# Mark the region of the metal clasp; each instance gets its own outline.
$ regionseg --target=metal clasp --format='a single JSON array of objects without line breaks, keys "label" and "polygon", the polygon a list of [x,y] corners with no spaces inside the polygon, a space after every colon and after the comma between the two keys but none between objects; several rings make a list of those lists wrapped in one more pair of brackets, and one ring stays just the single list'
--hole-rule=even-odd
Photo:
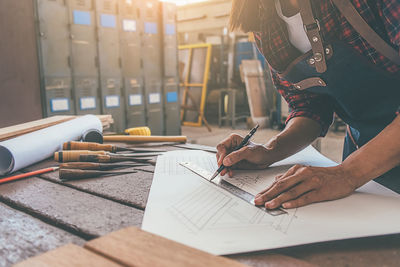
[{"label": "metal clasp", "polygon": [[315,23],[314,23],[307,25],[303,24],[304,31],[307,33],[310,29],[311,30],[318,28],[318,31],[320,31],[321,27],[320,29],[320,24],[318,19],[315,19]]}]

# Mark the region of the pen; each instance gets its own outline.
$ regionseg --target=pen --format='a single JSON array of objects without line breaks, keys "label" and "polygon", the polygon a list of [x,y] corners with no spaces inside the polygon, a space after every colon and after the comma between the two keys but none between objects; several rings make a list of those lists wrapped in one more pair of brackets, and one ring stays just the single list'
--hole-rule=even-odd
[{"label": "pen", "polygon": [[[259,125],[256,125],[246,136],[238,146],[234,148],[234,150],[232,152],[240,149],[247,145],[250,139],[255,133],[259,127]],[[210,180],[211,181],[226,167],[222,164],[213,175]]]}]

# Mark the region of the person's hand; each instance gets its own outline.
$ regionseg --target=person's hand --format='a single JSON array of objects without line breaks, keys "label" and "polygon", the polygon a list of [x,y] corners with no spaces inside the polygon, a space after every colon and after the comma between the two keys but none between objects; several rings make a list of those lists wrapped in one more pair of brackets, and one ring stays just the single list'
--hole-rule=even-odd
[{"label": "person's hand", "polygon": [[256,205],[264,205],[268,209],[275,209],[281,206],[284,208],[294,208],[304,206],[311,203],[337,199],[345,197],[351,194],[357,187],[353,177],[344,171],[341,165],[333,167],[312,167],[299,165],[295,165],[284,174],[276,177],[274,183],[269,187],[263,191],[257,194],[254,201]]},{"label": "person's hand", "polygon": [[219,167],[222,163],[227,167],[221,173],[222,176],[228,173],[231,178],[233,174],[231,168],[244,169],[262,169],[266,168],[273,163],[270,158],[269,151],[264,145],[256,144],[251,142],[246,146],[236,151],[232,152],[242,141],[244,138],[237,134],[231,134],[230,136],[217,145],[217,161]]}]

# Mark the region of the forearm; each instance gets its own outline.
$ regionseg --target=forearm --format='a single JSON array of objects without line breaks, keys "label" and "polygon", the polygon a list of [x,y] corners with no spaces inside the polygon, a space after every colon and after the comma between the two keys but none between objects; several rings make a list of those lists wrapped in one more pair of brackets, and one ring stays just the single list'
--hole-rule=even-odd
[{"label": "forearm", "polygon": [[357,188],[369,181],[380,176],[395,167],[400,165],[400,116],[397,116],[397,118],[372,140],[350,155],[340,166],[349,177],[351,177],[352,181]]},{"label": "forearm", "polygon": [[268,150],[271,155],[270,158],[273,158],[275,162],[283,159],[287,157],[296,153],[309,145],[320,135],[321,131],[321,127],[319,123],[309,118],[305,117],[295,117],[289,121],[287,125],[283,131],[273,138],[269,140],[266,146]]}]

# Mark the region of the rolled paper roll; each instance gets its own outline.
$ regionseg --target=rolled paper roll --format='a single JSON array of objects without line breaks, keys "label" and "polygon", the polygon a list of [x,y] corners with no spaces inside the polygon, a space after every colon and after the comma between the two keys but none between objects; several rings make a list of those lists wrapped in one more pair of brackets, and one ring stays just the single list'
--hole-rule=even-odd
[{"label": "rolled paper roll", "polygon": [[54,152],[61,150],[63,143],[81,139],[83,133],[93,129],[102,132],[102,124],[99,118],[93,115],[86,115],[72,120],[49,127],[10,139],[0,143],[0,175],[5,175],[19,170],[33,164],[53,156]]}]

